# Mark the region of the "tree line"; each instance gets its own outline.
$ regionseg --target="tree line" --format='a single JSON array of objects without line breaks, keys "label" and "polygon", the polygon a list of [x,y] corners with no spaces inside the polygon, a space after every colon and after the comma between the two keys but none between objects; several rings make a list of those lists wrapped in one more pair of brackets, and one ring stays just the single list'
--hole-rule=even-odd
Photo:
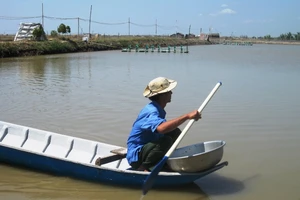
[{"label": "tree line", "polygon": [[[70,26],[66,26],[65,24],[61,23],[57,29],[57,32],[56,30],[52,30],[51,32],[51,36],[55,37],[59,34],[65,34],[69,33],[69,34],[71,33],[71,29]],[[41,26],[38,27],[33,30],[32,36],[33,34],[33,39],[37,40],[41,40],[42,37],[45,37],[45,33],[43,27]]]},{"label": "tree line", "polygon": [[287,40],[300,40],[300,32],[298,32],[295,34],[294,34],[290,32],[284,34],[280,34],[280,36],[276,38],[271,37],[271,35],[267,35],[262,38],[270,40],[272,39]]},{"label": "tree line", "polygon": [[[274,40],[272,39],[281,40],[300,40],[300,32],[295,33],[287,32],[289,33],[284,33],[277,37],[273,37],[270,35],[269,34],[262,37],[252,37],[252,39],[259,39]],[[241,35],[240,38],[248,38],[248,36],[246,35]]]},{"label": "tree line", "polygon": [[297,34],[291,34],[293,33],[289,32],[285,34],[281,34],[279,37],[280,39],[285,40],[300,40],[300,32],[295,33]]}]

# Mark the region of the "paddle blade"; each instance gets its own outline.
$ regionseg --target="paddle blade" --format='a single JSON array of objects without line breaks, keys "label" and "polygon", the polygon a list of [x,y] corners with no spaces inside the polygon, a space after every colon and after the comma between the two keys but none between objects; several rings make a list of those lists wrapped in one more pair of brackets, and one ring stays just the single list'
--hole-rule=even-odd
[{"label": "paddle blade", "polygon": [[143,195],[146,195],[149,190],[150,190],[153,185],[155,179],[161,170],[168,159],[167,155],[166,157],[165,155],[162,160],[157,164],[148,176],[144,182],[143,187]]}]

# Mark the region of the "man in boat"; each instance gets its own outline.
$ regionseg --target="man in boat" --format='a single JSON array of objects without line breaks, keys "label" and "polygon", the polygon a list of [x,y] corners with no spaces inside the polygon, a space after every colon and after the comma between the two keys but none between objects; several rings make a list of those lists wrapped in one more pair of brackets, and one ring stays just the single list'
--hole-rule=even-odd
[{"label": "man in boat", "polygon": [[182,131],[178,127],[186,121],[192,119],[197,120],[201,118],[201,114],[196,110],[170,120],[165,120],[166,114],[164,109],[167,103],[171,102],[172,90],[177,86],[177,81],[162,77],[158,77],[149,82],[143,93],[144,97],[148,98],[151,102],[144,107],[140,112],[132,127],[130,134],[127,141],[127,160],[134,170],[151,171],[155,166],[165,155]]}]

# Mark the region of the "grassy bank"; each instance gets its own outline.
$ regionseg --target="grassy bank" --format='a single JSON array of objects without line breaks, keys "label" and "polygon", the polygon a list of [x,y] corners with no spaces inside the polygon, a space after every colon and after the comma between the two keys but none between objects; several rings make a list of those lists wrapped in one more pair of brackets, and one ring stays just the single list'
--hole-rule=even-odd
[{"label": "grassy bank", "polygon": [[53,38],[52,40],[51,38],[47,41],[22,41],[14,42],[10,41],[0,42],[0,58],[11,57],[32,56],[37,55],[56,54],[61,53],[84,52],[94,51],[113,50],[120,50],[123,48],[127,48],[130,44],[133,48],[137,43],[141,49],[147,45],[151,45],[164,47],[170,45],[170,46],[181,45],[191,45],[212,44],[206,41],[202,41],[198,39],[184,39],[180,38],[160,37],[110,37],[94,38],[88,42],[84,42],[78,39],[69,37]]},{"label": "grassy bank", "polygon": [[228,38],[222,37],[224,38],[220,38],[220,42],[225,41],[235,43],[235,42],[239,43],[244,42],[248,42],[254,44],[270,44],[287,45],[300,45],[300,41],[298,40],[287,40],[269,39],[260,39],[244,38]]},{"label": "grassy bank", "polygon": [[[93,38],[88,42],[84,42],[79,38],[72,36],[67,36],[56,38],[48,38],[48,41],[25,41],[13,42],[13,36],[1,36],[0,41],[0,58],[11,57],[16,57],[53,54],[65,53],[82,52],[98,51],[113,50],[120,50],[123,48],[127,48],[130,44],[133,49],[138,44],[140,48],[144,48],[147,44],[149,46],[154,45],[156,48],[159,44],[162,47],[170,46],[189,45],[205,45],[212,44],[211,42],[199,40],[199,38],[185,39],[181,38],[161,37],[153,37],[131,36],[127,37],[109,36],[104,36]],[[300,42],[296,41],[291,41],[269,40],[230,38],[220,38],[215,41],[216,44],[224,40],[234,42],[250,42],[254,44],[290,44],[300,45]],[[210,41],[214,42],[213,40]]]}]

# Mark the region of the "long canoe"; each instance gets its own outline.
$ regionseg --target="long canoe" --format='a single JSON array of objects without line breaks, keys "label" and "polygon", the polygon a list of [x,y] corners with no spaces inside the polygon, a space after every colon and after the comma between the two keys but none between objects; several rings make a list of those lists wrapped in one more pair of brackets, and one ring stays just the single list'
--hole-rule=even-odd
[{"label": "long canoe", "polygon": [[[11,123],[0,121],[0,162],[6,163],[13,165],[22,166],[31,169],[45,172],[61,176],[66,176],[79,179],[104,183],[131,186],[142,186],[144,181],[150,173],[141,171],[132,170],[125,157],[127,150],[123,147],[85,139],[32,128]],[[161,171],[155,181],[154,187],[181,185],[191,183],[198,179],[216,171],[222,168],[229,163],[224,162],[204,171],[192,173],[165,171]]]}]

